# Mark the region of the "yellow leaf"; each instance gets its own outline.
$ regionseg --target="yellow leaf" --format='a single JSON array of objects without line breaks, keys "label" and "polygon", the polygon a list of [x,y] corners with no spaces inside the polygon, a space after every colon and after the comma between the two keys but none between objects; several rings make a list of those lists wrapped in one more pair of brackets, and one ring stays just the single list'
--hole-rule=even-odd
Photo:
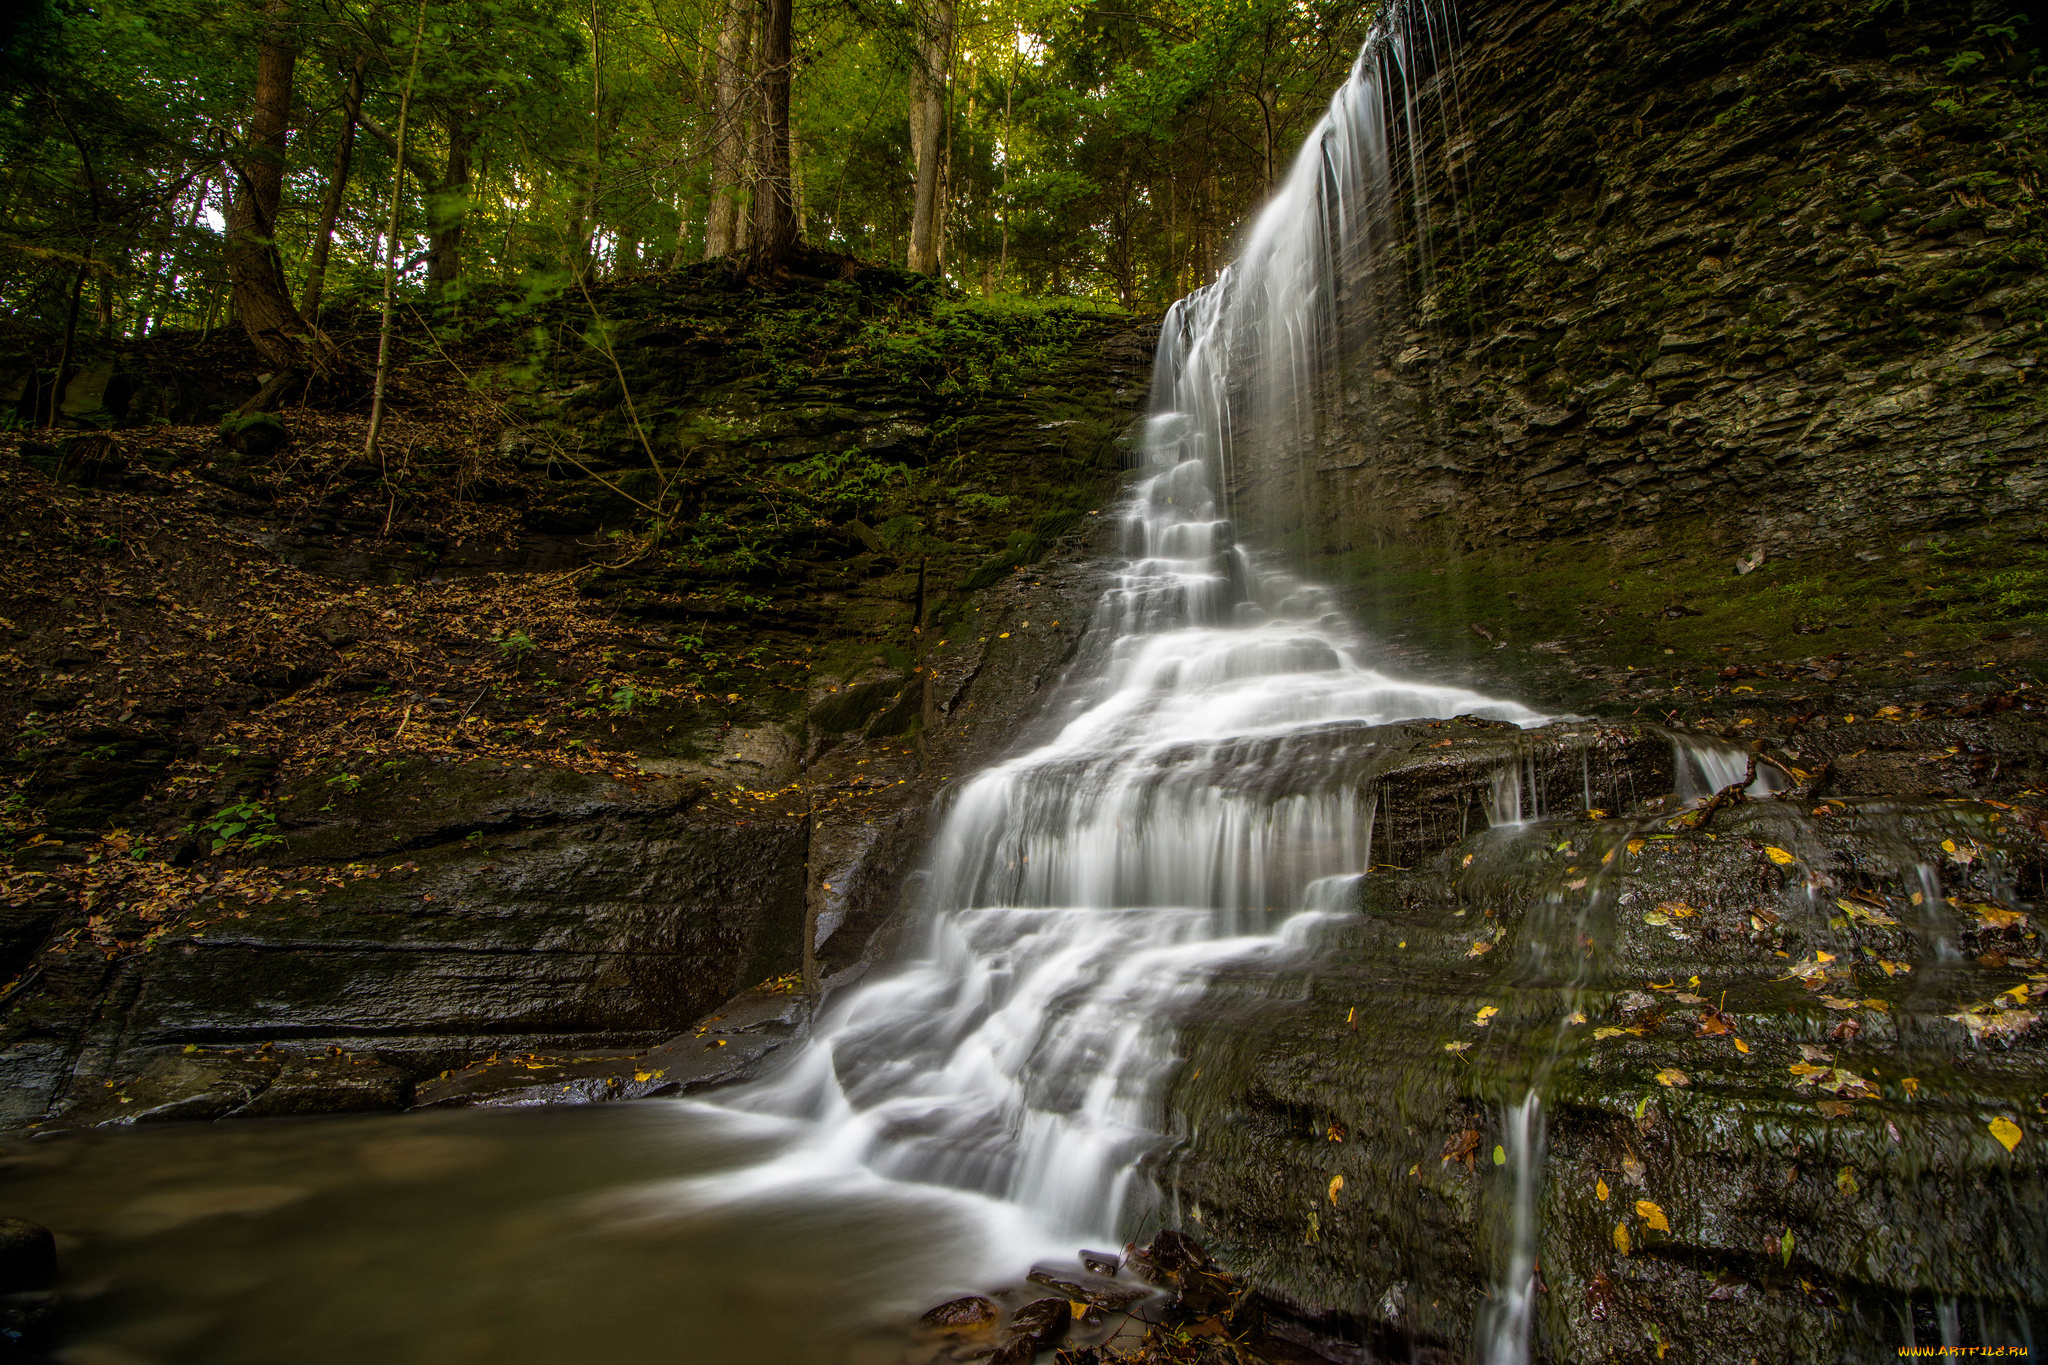
[{"label": "yellow leaf", "polygon": [[1597,1041],[1624,1035],[1628,1031],[1618,1027],[1604,1026],[1595,1029],[1594,1036]]},{"label": "yellow leaf", "polygon": [[1475,855],[1467,853],[1463,859],[1461,866],[1468,867],[1473,863]]},{"label": "yellow leaf", "polygon": [[1950,854],[1954,854],[1957,850],[1957,846],[1953,839],[1945,839],[1941,845],[1942,849]]},{"label": "yellow leaf", "polygon": [[1746,1042],[1737,1036],[1733,1039],[1734,1045],[1739,1052],[1745,1054],[1749,1053],[1750,1049]]},{"label": "yellow leaf", "polygon": [[1780,1241],[1781,1254],[1784,1264],[1789,1265],[1790,1260],[1795,1243],[1792,1231],[1787,1227]]},{"label": "yellow leaf", "polygon": [[1344,1186],[1344,1177],[1340,1174],[1332,1177],[1328,1185],[1327,1190],[1329,1200],[1334,1206],[1338,1201],[1338,1197]]},{"label": "yellow leaf", "polygon": [[1627,851],[1632,854],[1640,852],[1646,845],[1644,840],[1640,839],[1634,839],[1627,842]]},{"label": "yellow leaf", "polygon": [[1690,1085],[1689,1078],[1681,1071],[1674,1068],[1666,1068],[1656,1073],[1655,1079],[1661,1084],[1667,1087],[1681,1087]]},{"label": "yellow leaf", "polygon": [[1482,1027],[1489,1025],[1493,1017],[1499,1013],[1499,1007],[1489,1005],[1481,1008],[1474,1017],[1473,1023]]},{"label": "yellow leaf", "polygon": [[1806,1062],[1792,1063],[1788,1069],[1793,1075],[1806,1076],[1821,1074],[1831,1069],[1825,1066]]},{"label": "yellow leaf", "polygon": [[1765,846],[1764,851],[1769,859],[1774,863],[1781,866],[1790,864],[1796,861],[1795,855],[1788,851],[1775,846]]},{"label": "yellow leaf", "polygon": [[1496,1166],[1506,1165],[1507,1155],[1503,1146],[1497,1143],[1493,1150],[1493,1161]]},{"label": "yellow leaf", "polygon": [[1617,1224],[1613,1234],[1613,1243],[1617,1251],[1624,1256],[1628,1255],[1630,1250],[1630,1240],[1626,1224]]},{"label": "yellow leaf", "polygon": [[1992,1136],[2010,1152],[2016,1148],[2023,1135],[2020,1125],[2007,1117],[2001,1116],[1991,1120],[1988,1126]]},{"label": "yellow leaf", "polygon": [[1491,951],[1495,944],[1475,941],[1468,952],[1467,957],[1477,957]]},{"label": "yellow leaf", "polygon": [[1587,1015],[1582,1011],[1576,1011],[1568,1018],[1567,1023],[1571,1025],[1584,1025],[1587,1021]]},{"label": "yellow leaf", "polygon": [[1637,1200],[1634,1206],[1636,1212],[1652,1230],[1668,1233],[1671,1229],[1667,1219],[1659,1204],[1646,1200]]},{"label": "yellow leaf", "polygon": [[1463,1041],[1445,1042],[1444,1049],[1452,1053],[1461,1054],[1470,1049],[1473,1044]]},{"label": "yellow leaf", "polygon": [[1909,1097],[1915,1097],[1920,1084],[1916,1077],[1906,1077],[1901,1080],[1901,1086]]},{"label": "yellow leaf", "polygon": [[1858,1192],[1858,1183],[1854,1172],[1852,1168],[1845,1166],[1838,1173],[1836,1185],[1843,1197],[1854,1197]]},{"label": "yellow leaf", "polygon": [[1596,1178],[1596,1187],[1595,1191],[1597,1199],[1605,1203],[1610,1198],[1610,1189],[1603,1178]]}]

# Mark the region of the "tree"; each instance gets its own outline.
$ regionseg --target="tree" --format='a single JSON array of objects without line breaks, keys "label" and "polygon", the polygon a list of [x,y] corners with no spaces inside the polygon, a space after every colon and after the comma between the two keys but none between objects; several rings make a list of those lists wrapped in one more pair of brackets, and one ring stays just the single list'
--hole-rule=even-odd
[{"label": "tree", "polygon": [[910,129],[915,171],[915,188],[907,262],[911,270],[933,275],[940,273],[942,253],[944,168],[942,146],[949,94],[949,79],[953,53],[955,13],[951,0],[928,0],[919,18],[919,35],[910,84]]},{"label": "tree", "polygon": [[764,0],[757,84],[760,103],[752,202],[753,238],[750,249],[750,265],[756,273],[773,274],[789,266],[801,243],[800,226],[796,220],[791,161],[790,114],[792,67],[792,0]]},{"label": "tree", "polygon": [[256,83],[246,128],[245,151],[232,166],[235,187],[230,199],[224,252],[236,311],[254,347],[274,369],[270,380],[246,407],[259,407],[274,401],[292,382],[314,374],[331,382],[355,378],[354,369],[335,346],[293,306],[276,238],[285,172],[297,52],[291,31],[290,0],[263,0],[256,58]]},{"label": "tree", "polygon": [[707,132],[711,177],[704,255],[708,259],[733,255],[745,245],[743,224],[747,218],[742,201],[749,146],[749,64],[758,0],[726,0],[716,44],[711,124]]}]

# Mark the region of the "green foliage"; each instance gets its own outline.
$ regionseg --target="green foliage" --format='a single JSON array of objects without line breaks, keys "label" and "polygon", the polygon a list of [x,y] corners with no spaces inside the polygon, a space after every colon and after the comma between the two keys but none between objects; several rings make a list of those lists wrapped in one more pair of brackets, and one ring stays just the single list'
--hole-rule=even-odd
[{"label": "green foliage", "polygon": [[244,851],[252,852],[284,842],[283,836],[276,832],[276,817],[265,807],[255,800],[245,800],[228,805],[198,825],[211,836],[210,853],[217,855],[237,845]]}]

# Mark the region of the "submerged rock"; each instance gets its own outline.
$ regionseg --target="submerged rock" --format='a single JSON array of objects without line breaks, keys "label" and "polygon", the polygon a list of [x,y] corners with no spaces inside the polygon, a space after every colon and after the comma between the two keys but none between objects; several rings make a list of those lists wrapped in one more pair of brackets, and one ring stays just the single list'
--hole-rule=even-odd
[{"label": "submerged rock", "polygon": [[13,1217],[0,1217],[0,1295],[46,1290],[55,1282],[57,1267],[55,1240],[49,1229],[24,1219]]},{"label": "submerged rock", "polygon": [[1053,1289],[1075,1302],[1111,1311],[1122,1311],[1147,1296],[1146,1290],[1085,1271],[1041,1264],[1033,1265],[1028,1277],[1031,1282]]},{"label": "submerged rock", "polygon": [[993,1332],[1000,1312],[993,1300],[977,1295],[951,1300],[929,1310],[917,1320],[921,1328],[941,1333],[978,1336]]}]

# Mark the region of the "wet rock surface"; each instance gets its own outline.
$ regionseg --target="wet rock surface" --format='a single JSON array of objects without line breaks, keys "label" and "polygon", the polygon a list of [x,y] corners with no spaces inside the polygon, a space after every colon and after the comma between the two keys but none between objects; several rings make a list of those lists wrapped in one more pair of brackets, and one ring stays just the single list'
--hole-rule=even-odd
[{"label": "wet rock surface", "polygon": [[[694,422],[658,435],[666,459],[687,444],[700,534],[721,535],[733,493],[851,443],[888,469],[893,498],[937,460],[985,497],[904,539],[931,508],[849,502],[784,546],[774,574],[695,554],[614,557],[615,495],[519,440],[470,452],[490,473],[455,501],[365,503],[376,469],[345,461],[312,479],[291,452],[338,450],[348,416],[295,408],[285,454],[219,450],[216,431],[152,430],[149,449],[118,430],[55,450],[0,450],[22,555],[9,563],[16,682],[0,688],[0,715],[26,736],[0,776],[22,795],[0,907],[0,972],[10,977],[0,1049],[0,1125],[126,1123],[347,1111],[412,1104],[579,1102],[714,1085],[750,1074],[803,1024],[731,1025],[757,985],[839,977],[862,962],[916,867],[929,811],[947,783],[1003,750],[1077,646],[1103,578],[1076,563],[1105,549],[1090,511],[1114,486],[1121,432],[1142,400],[1150,340],[1129,319],[1055,318],[1033,369],[1010,388],[941,396],[899,374],[839,366],[795,394],[764,385],[740,288],[714,270],[651,284],[634,297],[719,321],[678,353],[649,335],[624,354],[643,402],[672,402]],[[537,391],[524,417],[585,451],[598,474],[631,481],[644,458],[606,444],[630,425],[608,373],[597,390]],[[114,588],[94,545],[151,544],[146,571]],[[406,443],[430,426],[431,383],[397,417]],[[121,462],[163,478],[73,477]],[[829,300],[788,296],[778,307],[830,311]]]},{"label": "wet rock surface", "polygon": [[1546,1159],[1536,1170],[1537,1346],[1562,1360],[1640,1351],[1652,1328],[1688,1358],[1722,1359],[1765,1338],[1788,1343],[1786,1359],[1829,1358],[1931,1339],[1933,1315],[1962,1313],[1972,1340],[2005,1343],[2048,1306],[2048,1168],[2041,1157],[2048,1060],[2039,1019],[2048,988],[2032,901],[2048,851],[2031,811],[1991,802],[1808,797],[1591,817],[1583,811],[1471,832],[1409,869],[1384,868],[1362,882],[1358,906],[1294,961],[1222,971],[1183,1031],[1186,1065],[1172,1093],[1180,1139],[1155,1172],[1173,1207],[1237,1274],[1305,1317],[1348,1317],[1354,1344],[1384,1332],[1463,1355],[1506,1268],[1516,1180],[1529,1153],[1513,1111],[1532,1088],[1544,1096]]}]

